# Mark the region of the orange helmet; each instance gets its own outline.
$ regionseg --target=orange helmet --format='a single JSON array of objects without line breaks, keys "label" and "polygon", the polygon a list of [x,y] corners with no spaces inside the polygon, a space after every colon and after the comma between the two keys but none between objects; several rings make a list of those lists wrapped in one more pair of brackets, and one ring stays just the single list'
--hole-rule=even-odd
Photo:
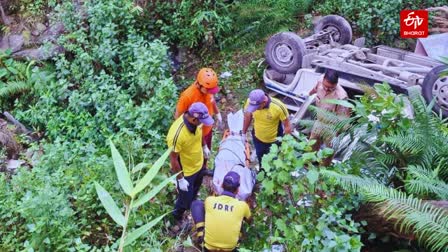
[{"label": "orange helmet", "polygon": [[218,82],[218,78],[216,74],[213,69],[209,68],[203,68],[198,72],[196,80],[199,84],[200,85],[207,89],[208,93],[214,94],[218,92],[219,91]]}]

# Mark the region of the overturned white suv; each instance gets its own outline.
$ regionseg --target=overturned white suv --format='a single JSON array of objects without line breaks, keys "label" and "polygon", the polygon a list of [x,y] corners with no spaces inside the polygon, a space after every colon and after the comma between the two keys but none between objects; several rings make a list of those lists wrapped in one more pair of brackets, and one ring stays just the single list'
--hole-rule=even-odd
[{"label": "overturned white suv", "polygon": [[[308,93],[314,86],[318,80],[322,78],[325,69],[333,69],[338,71],[340,77],[339,82],[344,88],[353,90],[362,91],[357,84],[360,83],[372,85],[376,83],[388,82],[397,93],[407,93],[407,89],[412,86],[420,86],[423,97],[429,102],[435,99],[434,111],[448,118],[448,76],[441,77],[440,73],[448,67],[437,60],[410,52],[385,46],[379,46],[371,48],[364,48],[364,38],[357,39],[352,45],[352,30],[350,24],[342,17],[335,15],[329,15],[320,19],[315,27],[313,35],[303,39],[293,32],[283,32],[275,34],[269,39],[265,49],[265,55],[268,66],[265,70],[263,76],[265,85],[274,95],[282,97],[290,110],[298,111],[306,99]],[[448,44],[442,46],[448,48]]]}]

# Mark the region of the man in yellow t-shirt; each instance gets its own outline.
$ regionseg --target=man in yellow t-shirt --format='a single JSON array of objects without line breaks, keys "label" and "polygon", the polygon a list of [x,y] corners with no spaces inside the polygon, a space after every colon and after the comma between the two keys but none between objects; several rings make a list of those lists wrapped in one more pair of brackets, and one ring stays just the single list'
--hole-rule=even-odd
[{"label": "man in yellow t-shirt", "polygon": [[193,201],[191,210],[196,229],[199,242],[204,246],[205,251],[234,251],[238,245],[241,229],[243,219],[249,223],[251,222],[251,215],[249,207],[246,202],[237,200],[235,196],[238,192],[240,184],[240,177],[238,173],[231,171],[226,174],[223,180],[222,186],[224,190],[220,196],[211,196],[206,198],[205,202],[199,201]]},{"label": "man in yellow t-shirt", "polygon": [[288,111],[284,103],[277,99],[266,95],[264,91],[260,89],[255,89],[250,92],[249,97],[245,105],[245,111],[243,129],[243,135],[245,135],[253,119],[254,122],[252,134],[254,144],[260,167],[261,167],[262,157],[270,151],[271,144],[278,144],[276,137],[291,133],[291,128]]},{"label": "man in yellow t-shirt", "polygon": [[188,110],[172,123],[166,138],[168,147],[173,147],[170,157],[171,170],[174,173],[182,172],[177,176],[177,188],[179,193],[177,198],[173,215],[176,221],[181,222],[184,211],[190,208],[192,202],[196,197],[202,183],[203,160],[202,131],[202,125],[208,126],[213,125],[214,121],[209,114],[206,106],[200,102],[196,102],[189,106]]}]

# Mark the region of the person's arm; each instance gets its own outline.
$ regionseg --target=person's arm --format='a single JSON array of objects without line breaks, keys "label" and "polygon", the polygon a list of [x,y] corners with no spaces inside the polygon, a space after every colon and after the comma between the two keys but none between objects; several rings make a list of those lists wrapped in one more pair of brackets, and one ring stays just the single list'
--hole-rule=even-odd
[{"label": "person's arm", "polygon": [[244,114],[244,120],[242,132],[245,135],[246,134],[249,127],[251,123],[252,119],[252,113],[246,112]]},{"label": "person's arm", "polygon": [[252,218],[249,206],[246,203],[246,208],[244,218],[243,220],[250,225],[251,223],[252,225],[253,218]]},{"label": "person's arm", "polygon": [[[347,107],[340,105],[336,105],[336,114],[346,117],[350,117],[351,111],[351,109]],[[345,98],[344,100],[346,100]]]},{"label": "person's arm", "polygon": [[176,110],[174,115],[174,119],[176,119],[181,115],[186,112],[191,104],[191,103],[187,96],[183,95],[181,95],[176,106]]},{"label": "person's arm", "polygon": [[[181,172],[182,170],[181,166],[179,162],[179,154],[175,152],[172,151],[170,155],[171,172],[175,174],[176,173]],[[183,173],[179,173],[176,178],[179,180],[179,179],[183,178]]]},{"label": "person's arm", "polygon": [[287,117],[284,121],[283,119],[284,134],[291,134],[292,130],[289,118]]},{"label": "person's arm", "polygon": [[310,96],[316,93],[317,93],[317,88],[319,84],[319,82],[317,83],[316,84],[314,87],[309,93]]},{"label": "person's arm", "polygon": [[213,106],[214,114],[219,114],[220,112],[216,102],[215,98],[213,98]]}]

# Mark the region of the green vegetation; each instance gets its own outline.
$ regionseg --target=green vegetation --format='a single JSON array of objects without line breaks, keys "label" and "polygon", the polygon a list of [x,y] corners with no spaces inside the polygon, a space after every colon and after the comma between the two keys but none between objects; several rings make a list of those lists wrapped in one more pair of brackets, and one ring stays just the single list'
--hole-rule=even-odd
[{"label": "green vegetation", "polygon": [[[112,156],[116,173],[122,189],[128,195],[130,199],[125,201],[125,214],[123,215],[111,196],[101,185],[96,182],[95,183],[96,192],[104,207],[112,219],[123,228],[118,251],[123,251],[124,247],[129,245],[149,230],[161,220],[166,214],[159,217],[142,226],[131,232],[127,231],[129,220],[133,212],[133,209],[142,205],[151,199],[165,187],[168,183],[173,182],[178,173],[164,181],[146,194],[137,198],[137,195],[149,185],[158,172],[171,151],[171,149],[169,149],[163,154],[143,177],[137,181],[132,181],[129,171],[122,157],[112,142],[110,142],[111,148]],[[132,173],[140,173],[143,168],[149,164],[141,163],[132,168]]]},{"label": "green vegetation", "polygon": [[357,197],[346,192],[332,181],[320,176],[320,172],[326,168],[312,165],[325,157],[332,154],[332,149],[324,149],[316,153],[311,151],[313,141],[307,142],[303,136],[298,140],[290,136],[285,136],[280,148],[273,148],[268,156],[263,159],[263,166],[265,171],[258,174],[257,179],[261,185],[261,190],[256,196],[258,206],[255,212],[254,226],[247,232],[251,234],[244,248],[251,248],[254,252],[269,248],[274,244],[284,244],[288,250],[297,251],[360,251],[362,244],[360,240],[361,224],[354,221],[349,212],[357,208],[359,201]]},{"label": "green vegetation", "polygon": [[[14,173],[0,172],[0,251],[173,251],[189,244],[188,234],[177,237],[168,236],[172,223],[166,218],[159,222],[172,209],[176,192],[165,161],[167,155],[165,135],[172,120],[176,100],[180,91],[191,82],[197,70],[204,66],[212,66],[219,74],[225,71],[233,72],[229,79],[221,79],[220,106],[227,109],[238,109],[250,90],[262,84],[263,48],[268,36],[279,31],[309,29],[314,15],[336,14],[344,16],[354,25],[355,34],[366,35],[370,43],[385,42],[392,46],[398,34],[397,10],[407,7],[420,8],[441,3],[429,1],[405,2],[329,0],[320,2],[287,0],[191,1],[145,1],[119,0],[97,1],[42,1],[16,0],[3,5],[7,13],[44,21],[50,12],[49,22],[63,22],[65,31],[56,42],[64,48],[63,53],[46,62],[20,61],[13,59],[9,50],[0,54],[0,109],[11,113],[22,123],[37,133],[37,138],[16,135],[24,150],[19,157],[27,162]],[[426,200],[447,200],[448,182],[448,128],[446,122],[431,112],[431,104],[427,106],[419,95],[411,93],[409,102],[404,95],[395,95],[387,84],[364,88],[367,94],[354,101],[342,104],[353,108],[352,118],[346,119],[326,113],[327,122],[337,126],[324,125],[328,136],[335,136],[333,152],[344,161],[327,168],[317,165],[321,159],[333,153],[330,148],[313,153],[305,136],[283,138],[281,148],[274,148],[264,160],[265,171],[258,174],[259,187],[256,192],[257,207],[253,210],[254,224],[246,228],[241,250],[260,251],[282,243],[289,251],[358,251],[369,243],[371,221],[357,218],[356,213],[366,203],[370,203],[398,229],[414,233],[420,246],[432,251],[443,251],[447,245],[447,219],[443,212],[430,205]],[[189,54],[178,69],[172,65],[176,52],[183,50]],[[403,112],[405,107],[413,107],[415,118]],[[0,148],[0,162],[6,161],[6,151]]]}]

